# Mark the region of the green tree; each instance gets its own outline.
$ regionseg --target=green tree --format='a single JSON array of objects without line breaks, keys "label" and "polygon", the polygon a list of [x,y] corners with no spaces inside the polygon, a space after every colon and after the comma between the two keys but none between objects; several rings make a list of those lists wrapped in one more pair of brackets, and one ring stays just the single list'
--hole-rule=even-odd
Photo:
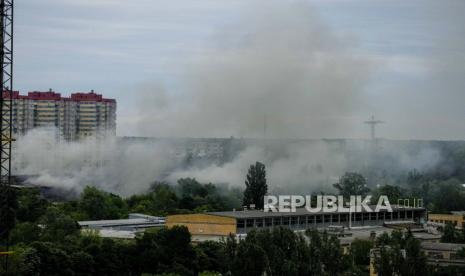
[{"label": "green tree", "polygon": [[38,269],[38,275],[51,275],[49,276],[73,275],[73,272],[71,268],[71,264],[70,259],[66,251],[56,244],[49,242],[35,242],[30,245],[36,250],[38,257],[40,261],[40,265]]},{"label": "green tree", "polygon": [[359,195],[363,196],[367,195],[370,190],[367,186],[366,179],[360,174],[351,172],[347,172],[340,178],[338,183],[332,185],[338,190],[340,195],[342,195],[346,198],[348,198],[352,195]]},{"label": "green tree", "polygon": [[350,247],[350,253],[353,259],[354,264],[358,266],[365,266],[369,265],[370,259],[370,251],[373,247],[373,242],[368,240],[361,240],[356,238],[351,244]]},{"label": "green tree", "polygon": [[261,276],[265,271],[268,266],[267,254],[260,246],[254,243],[244,241],[240,241],[237,250],[237,255],[234,264],[234,275],[238,275]]},{"label": "green tree", "polygon": [[256,209],[263,209],[264,205],[264,197],[267,193],[268,189],[266,178],[266,174],[265,165],[257,161],[255,165],[251,165],[248,171],[245,182],[246,188],[244,192],[243,203],[244,206],[249,206],[254,203]]},{"label": "green tree", "polygon": [[21,189],[18,193],[18,204],[17,217],[18,221],[25,222],[36,222],[45,212],[50,204],[49,202],[40,195],[40,190],[36,188],[29,188],[25,189]]},{"label": "green tree", "polygon": [[79,209],[84,217],[79,219],[99,220],[106,219],[118,219],[127,216],[127,207],[125,203],[122,198],[116,195],[104,192],[94,187],[87,186],[82,193],[78,205],[79,205]]},{"label": "green tree", "polygon": [[182,275],[197,275],[198,271],[196,252],[192,246],[190,234],[186,227],[180,226],[175,226],[169,229],[164,228],[156,231],[146,231],[141,237],[136,240],[137,247],[137,251],[140,257],[139,262],[143,273],[176,273]]},{"label": "green tree", "polygon": [[448,243],[455,243],[460,242],[460,237],[459,237],[454,225],[453,224],[448,222],[448,223],[445,224],[442,237],[441,238],[441,242]]},{"label": "green tree", "polygon": [[25,222],[21,222],[23,223],[18,223],[15,227],[11,232],[11,236],[10,236],[12,244],[23,243],[29,244],[40,239],[40,237],[42,230],[38,225],[37,223]]},{"label": "green tree", "polygon": [[198,244],[195,248],[197,255],[199,267],[199,271],[212,271],[223,272],[227,271],[225,264],[226,262],[226,257],[224,254],[223,246],[221,243],[212,241],[207,241]]},{"label": "green tree", "polygon": [[43,217],[39,221],[42,226],[42,230],[41,239],[44,241],[48,241],[59,242],[64,241],[67,236],[73,235],[77,235],[79,232],[77,222],[69,216],[64,213],[56,207],[49,207]]},{"label": "green tree", "polygon": [[12,188],[6,185],[0,185],[0,241],[7,239],[11,230],[14,228],[16,221],[16,211],[18,207],[17,196],[16,191]]},{"label": "green tree", "polygon": [[399,186],[385,185],[383,186],[382,186],[376,190],[373,198],[373,202],[376,203],[378,200],[379,196],[387,196],[391,204],[397,204],[398,200],[398,199],[405,198],[404,195],[406,194]]}]

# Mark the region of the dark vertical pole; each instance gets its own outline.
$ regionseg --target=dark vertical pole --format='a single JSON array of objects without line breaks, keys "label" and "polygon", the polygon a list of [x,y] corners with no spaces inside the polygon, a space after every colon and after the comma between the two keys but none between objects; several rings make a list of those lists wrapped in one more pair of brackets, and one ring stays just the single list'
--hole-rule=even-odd
[{"label": "dark vertical pole", "polygon": [[[6,251],[9,251],[9,236],[11,228],[14,226],[14,211],[11,205],[12,195],[11,186],[11,157],[12,143],[13,105],[13,0],[0,0],[0,10],[1,16],[0,21],[0,43],[1,47],[0,52],[0,68],[1,72],[0,77],[0,82],[2,86],[2,90],[0,94],[0,178],[1,193],[0,212],[0,237],[4,238],[6,242]],[[8,254],[6,254],[4,264],[6,274],[8,271]]]}]

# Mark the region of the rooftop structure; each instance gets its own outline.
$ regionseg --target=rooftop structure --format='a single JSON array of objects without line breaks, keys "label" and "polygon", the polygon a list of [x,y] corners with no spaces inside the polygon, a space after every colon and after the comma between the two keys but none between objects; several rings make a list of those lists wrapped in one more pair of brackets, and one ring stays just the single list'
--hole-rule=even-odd
[{"label": "rooftop structure", "polygon": [[214,212],[199,214],[178,215],[168,216],[166,223],[169,228],[175,225],[183,225],[187,227],[192,235],[225,236],[232,234],[244,234],[254,229],[263,229],[277,227],[286,227],[296,231],[312,228],[324,228],[330,226],[342,226],[346,227],[369,226],[383,226],[386,222],[411,223],[418,223],[426,221],[426,210],[422,208],[393,207],[393,212],[379,211],[381,212],[362,212],[344,213],[340,212],[328,213],[312,213],[303,208],[291,213],[273,212],[266,212],[259,210],[240,211]]},{"label": "rooftop structure", "polygon": [[[158,217],[141,214],[135,214],[130,214],[128,219],[108,220],[84,221],[78,221],[78,225],[79,225],[81,229],[88,230],[90,229],[99,231],[106,230],[100,233],[108,233],[116,235],[115,232],[118,231],[123,231],[121,233],[127,236],[127,232],[131,232],[135,234],[136,232],[143,231],[148,228],[164,227],[165,223],[165,217]],[[109,232],[109,230],[113,230]]]}]

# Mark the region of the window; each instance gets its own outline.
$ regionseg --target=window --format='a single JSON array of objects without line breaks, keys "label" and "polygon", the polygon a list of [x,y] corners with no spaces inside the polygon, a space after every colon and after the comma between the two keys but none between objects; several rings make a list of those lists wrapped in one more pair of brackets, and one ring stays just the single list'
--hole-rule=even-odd
[{"label": "window", "polygon": [[341,214],[340,217],[340,222],[344,222],[348,221],[348,214]]},{"label": "window", "polygon": [[300,225],[304,225],[306,223],[307,219],[305,216],[300,216],[299,219],[299,223]]},{"label": "window", "polygon": [[272,218],[265,218],[265,226],[270,227],[268,226],[272,226]]},{"label": "window", "polygon": [[308,216],[307,218],[308,224],[313,224],[315,220],[315,216]]},{"label": "window", "polygon": [[253,227],[253,221],[254,223],[253,219],[247,219],[246,222],[246,227],[249,227],[247,228],[252,227]]},{"label": "window", "polygon": [[273,224],[276,226],[280,226],[281,224],[281,218],[280,217],[278,218],[273,218]]},{"label": "window", "polygon": [[242,220],[238,220],[237,223],[237,228],[244,228],[244,220],[240,219]]},{"label": "window", "polygon": [[371,214],[367,213],[363,213],[363,221],[368,221],[369,219],[369,215]]},{"label": "window", "polygon": [[316,215],[316,223],[322,223],[322,215]]},{"label": "window", "polygon": [[330,222],[331,222],[331,215],[324,215],[324,221],[325,223]]},{"label": "window", "polygon": [[283,217],[282,220],[282,225],[289,225],[289,217]]},{"label": "window", "polygon": [[291,224],[292,225],[296,225],[297,223],[297,218],[298,217],[294,216],[290,218]]},{"label": "window", "polygon": [[256,227],[263,227],[263,219],[256,219]]}]

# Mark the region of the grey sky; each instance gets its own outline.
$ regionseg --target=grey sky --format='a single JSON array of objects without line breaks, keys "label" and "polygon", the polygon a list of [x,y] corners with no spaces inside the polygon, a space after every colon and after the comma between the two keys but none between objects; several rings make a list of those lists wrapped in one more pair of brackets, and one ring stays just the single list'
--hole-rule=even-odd
[{"label": "grey sky", "polygon": [[[232,122],[230,133],[215,125],[220,121],[213,121],[187,108],[196,120],[206,119],[207,129],[197,123],[198,132],[175,128],[165,122],[174,116],[172,124],[191,125],[186,118],[172,114],[182,112],[191,83],[192,73],[209,69],[211,57],[219,58],[218,49],[224,49],[228,53],[237,46],[236,36],[246,36],[248,31],[243,19],[245,11],[250,10],[250,0],[138,0],[132,1],[110,0],[30,0],[16,1],[15,88],[24,92],[51,88],[64,94],[92,89],[118,100],[118,135],[152,135],[161,136],[184,135],[203,136],[258,135],[249,129],[257,126],[257,122],[244,126]],[[354,77],[362,83],[351,86],[354,102],[347,106],[343,103],[322,101],[326,109],[339,109],[341,104],[345,106],[344,112],[320,119],[315,113],[290,112],[288,117],[269,122],[269,136],[290,136],[316,138],[368,137],[368,128],[360,123],[373,114],[388,122],[380,128],[379,135],[386,138],[401,139],[463,139],[465,135],[465,36],[464,1],[426,1],[320,0],[310,2],[312,22],[322,25],[322,30],[334,37],[323,41],[343,44],[334,46],[343,51],[344,69],[348,69],[351,59],[369,61],[372,67],[362,78]],[[310,122],[306,128],[301,128],[302,121],[291,116],[304,116],[319,122]],[[199,80],[215,86],[219,79],[212,80],[200,75]],[[282,0],[280,5],[293,4],[292,0]],[[203,92],[191,92],[196,96],[211,95]],[[163,101],[169,101],[169,112],[165,111],[167,105]],[[234,72],[229,67],[223,72]],[[294,102],[290,101],[286,107],[291,107]],[[308,106],[316,108],[318,104]]]}]

